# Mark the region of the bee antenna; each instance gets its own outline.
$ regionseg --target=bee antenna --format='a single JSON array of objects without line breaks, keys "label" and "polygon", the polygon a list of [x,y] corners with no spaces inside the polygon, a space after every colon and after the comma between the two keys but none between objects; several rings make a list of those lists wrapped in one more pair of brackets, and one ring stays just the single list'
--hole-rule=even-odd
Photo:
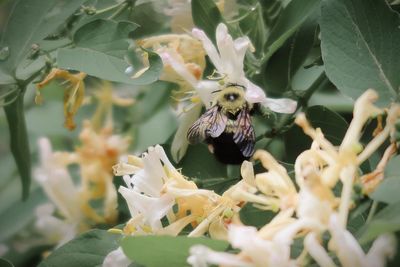
[{"label": "bee antenna", "polygon": [[210,92],[213,94],[221,91],[221,89],[219,89],[217,90]]}]

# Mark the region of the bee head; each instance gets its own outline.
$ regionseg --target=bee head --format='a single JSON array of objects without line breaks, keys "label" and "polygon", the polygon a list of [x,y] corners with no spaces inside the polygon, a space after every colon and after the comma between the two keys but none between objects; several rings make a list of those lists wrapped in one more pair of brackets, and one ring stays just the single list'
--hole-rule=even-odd
[{"label": "bee head", "polygon": [[237,85],[233,84],[229,84],[228,86],[223,89],[219,92],[218,93],[217,100],[217,104],[221,107],[223,112],[227,113],[228,112],[234,115],[235,114],[240,110],[245,107],[246,104],[244,87]]}]

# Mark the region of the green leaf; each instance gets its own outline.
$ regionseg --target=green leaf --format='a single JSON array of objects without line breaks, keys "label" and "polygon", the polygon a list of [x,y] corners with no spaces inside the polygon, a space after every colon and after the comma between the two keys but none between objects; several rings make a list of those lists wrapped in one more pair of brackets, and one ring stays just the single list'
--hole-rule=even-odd
[{"label": "green leaf", "polygon": [[271,221],[276,214],[275,212],[262,210],[255,207],[250,203],[246,203],[242,208],[239,213],[241,221],[246,225],[254,226],[258,228],[260,228],[264,226]]},{"label": "green leaf", "polygon": [[307,118],[310,122],[314,128],[321,128],[322,131],[325,137],[335,146],[340,145],[343,138],[348,128],[348,124],[342,116],[335,112],[323,106],[317,105],[318,106],[313,106],[307,109],[306,114]]},{"label": "green leaf", "polygon": [[215,240],[203,237],[193,238],[182,236],[175,237],[169,236],[133,236],[124,238],[121,243],[121,247],[128,258],[137,263],[145,265],[147,267],[172,266],[188,266],[187,262],[187,258],[189,255],[189,250],[193,245],[200,244],[207,246],[213,250],[222,251],[228,248],[229,244],[225,241]]},{"label": "green leaf", "polygon": [[[258,2],[255,4],[251,3],[242,10],[246,14],[244,19],[240,20],[239,24],[243,34],[249,37],[255,49],[255,53],[261,53],[263,49],[267,37],[266,32],[267,34],[267,29],[265,23],[262,4]],[[270,1],[270,4],[273,6],[277,5],[278,3],[274,1]],[[240,14],[239,12],[239,16],[243,16]]]},{"label": "green leaf", "polygon": [[[1,220],[0,221],[0,229],[4,229],[0,233],[0,242],[3,242],[11,237],[20,231],[29,224],[33,220],[35,216],[33,212],[37,206],[42,203],[46,200],[42,190],[37,189],[32,192],[30,197],[28,201],[23,202],[19,201],[12,203],[9,207],[0,213]],[[8,190],[13,189],[8,187],[7,187]],[[3,194],[8,192],[2,192]]]},{"label": "green leaf", "polygon": [[92,230],[79,236],[52,252],[45,260],[40,263],[38,267],[68,267],[73,266],[86,267],[101,266],[106,255],[112,251],[118,248],[118,241],[121,235],[111,234],[104,230]]},{"label": "green leaf", "polygon": [[204,31],[209,38],[215,43],[215,30],[219,23],[223,22],[222,16],[218,8],[213,0],[192,0],[191,3],[193,21],[196,26]]},{"label": "green leaf", "polygon": [[400,33],[399,29],[400,21],[399,14],[390,9],[385,0],[323,0],[321,15],[321,44],[322,54],[328,78],[345,94],[356,100],[367,88],[374,88],[379,94],[378,104],[387,106],[392,100],[397,99],[400,83],[400,76],[398,71],[400,67],[398,60],[393,60],[400,58]]},{"label": "green leaf", "polygon": [[296,72],[301,68],[305,61],[313,46],[317,28],[316,14],[310,16],[294,34],[291,38],[288,39],[285,43],[270,59],[264,71],[264,81],[267,92],[272,92],[280,94],[292,88],[292,79]]},{"label": "green leaf", "polygon": [[23,199],[27,198],[29,194],[29,190],[31,181],[31,164],[30,151],[26,126],[23,103],[23,98],[24,94],[22,92],[18,92],[6,97],[6,102],[10,101],[16,97],[16,99],[10,104],[5,106],[4,109],[8,123],[10,135],[10,148],[15,160],[19,173],[22,185],[22,193]]},{"label": "green leaf", "polygon": [[163,12],[163,10],[159,10],[157,6],[157,2],[153,2],[147,1],[149,2],[143,2],[134,6],[131,10],[127,9],[130,13],[128,17],[130,21],[134,21],[136,23],[141,26],[136,30],[135,29],[134,39],[142,38],[147,37],[150,35],[155,35],[160,33],[166,31],[165,27],[169,25],[164,22],[169,19]]},{"label": "green leaf", "polygon": [[306,1],[300,0],[292,0],[286,7],[282,12],[275,25],[272,29],[268,39],[265,45],[265,53],[264,60],[266,61],[274,54],[276,50],[280,48],[290,36],[292,36],[295,32],[302,24],[308,17],[308,16],[314,12],[319,5],[320,0],[310,0]]},{"label": "green leaf", "polygon": [[389,204],[392,204],[400,201],[400,171],[400,156],[398,155],[391,159],[385,169],[385,178],[378,187],[371,195],[370,197],[375,200]]},{"label": "green leaf", "polygon": [[14,265],[10,262],[8,260],[1,258],[0,259],[0,267],[14,267]]},{"label": "green leaf", "polygon": [[108,20],[99,19],[86,24],[75,32],[74,37],[75,48],[64,48],[58,50],[57,63],[60,68],[78,70],[99,78],[112,81],[135,85],[149,84],[157,80],[163,68],[162,61],[156,53],[147,50],[150,67],[147,71],[137,78],[131,78],[124,72],[129,66],[124,57],[127,52],[129,44],[128,39],[128,34],[136,28],[136,24],[129,22],[116,22]]},{"label": "green leaf", "polygon": [[195,145],[189,145],[188,149],[184,158],[179,163],[178,167],[182,168],[183,173],[187,176],[193,178],[203,179],[214,178],[223,178],[227,177],[227,170],[226,165],[221,163],[217,161],[213,154],[210,153],[206,145],[202,144]]},{"label": "green leaf", "polygon": [[400,201],[395,203],[391,204],[386,207],[376,214],[371,221],[371,222],[364,226],[359,232],[360,239],[360,243],[364,244],[375,239],[378,236],[384,233],[391,232],[395,232],[400,230]]},{"label": "green leaf", "polygon": [[[177,120],[176,116],[172,111],[168,105],[164,105],[162,109],[158,110],[150,119],[145,122],[141,124],[134,130],[136,134],[134,138],[135,142],[135,149],[139,151],[145,151],[150,146],[157,144],[161,144],[165,143],[171,134],[176,130],[177,124]],[[160,130],[154,130],[158,128]]]},{"label": "green leaf", "polygon": [[9,17],[4,32],[0,41],[0,49],[8,47],[9,51],[9,55],[4,60],[0,61],[0,67],[7,75],[13,75],[17,66],[28,54],[33,44],[37,43],[52,33],[86,1],[84,0],[48,0],[44,1],[40,0],[16,0],[10,10]]},{"label": "green leaf", "polygon": [[161,81],[159,81],[149,85],[141,88],[141,92],[135,97],[136,101],[130,110],[129,123],[133,124],[137,124],[142,123],[148,120],[153,116],[161,109],[168,105],[170,100],[170,95],[172,87],[172,84]]}]

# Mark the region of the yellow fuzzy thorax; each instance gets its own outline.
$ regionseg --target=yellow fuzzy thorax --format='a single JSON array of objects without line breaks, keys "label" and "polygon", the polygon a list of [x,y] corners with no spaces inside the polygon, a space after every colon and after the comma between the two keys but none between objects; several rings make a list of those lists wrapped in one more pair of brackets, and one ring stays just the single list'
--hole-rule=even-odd
[{"label": "yellow fuzzy thorax", "polygon": [[222,112],[225,114],[230,113],[234,115],[241,110],[246,107],[247,103],[245,99],[245,92],[243,88],[238,86],[229,86],[221,90],[218,94],[216,98],[216,104],[221,107]]}]

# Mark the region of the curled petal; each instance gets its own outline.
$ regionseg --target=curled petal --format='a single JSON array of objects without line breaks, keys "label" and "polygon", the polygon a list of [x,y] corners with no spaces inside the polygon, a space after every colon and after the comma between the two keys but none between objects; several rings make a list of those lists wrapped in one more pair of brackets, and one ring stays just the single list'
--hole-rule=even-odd
[{"label": "curled petal", "polygon": [[290,114],[295,112],[297,107],[297,102],[293,100],[286,98],[274,99],[270,98],[266,98],[264,102],[262,104],[270,109],[275,112],[282,113],[286,113]]}]

